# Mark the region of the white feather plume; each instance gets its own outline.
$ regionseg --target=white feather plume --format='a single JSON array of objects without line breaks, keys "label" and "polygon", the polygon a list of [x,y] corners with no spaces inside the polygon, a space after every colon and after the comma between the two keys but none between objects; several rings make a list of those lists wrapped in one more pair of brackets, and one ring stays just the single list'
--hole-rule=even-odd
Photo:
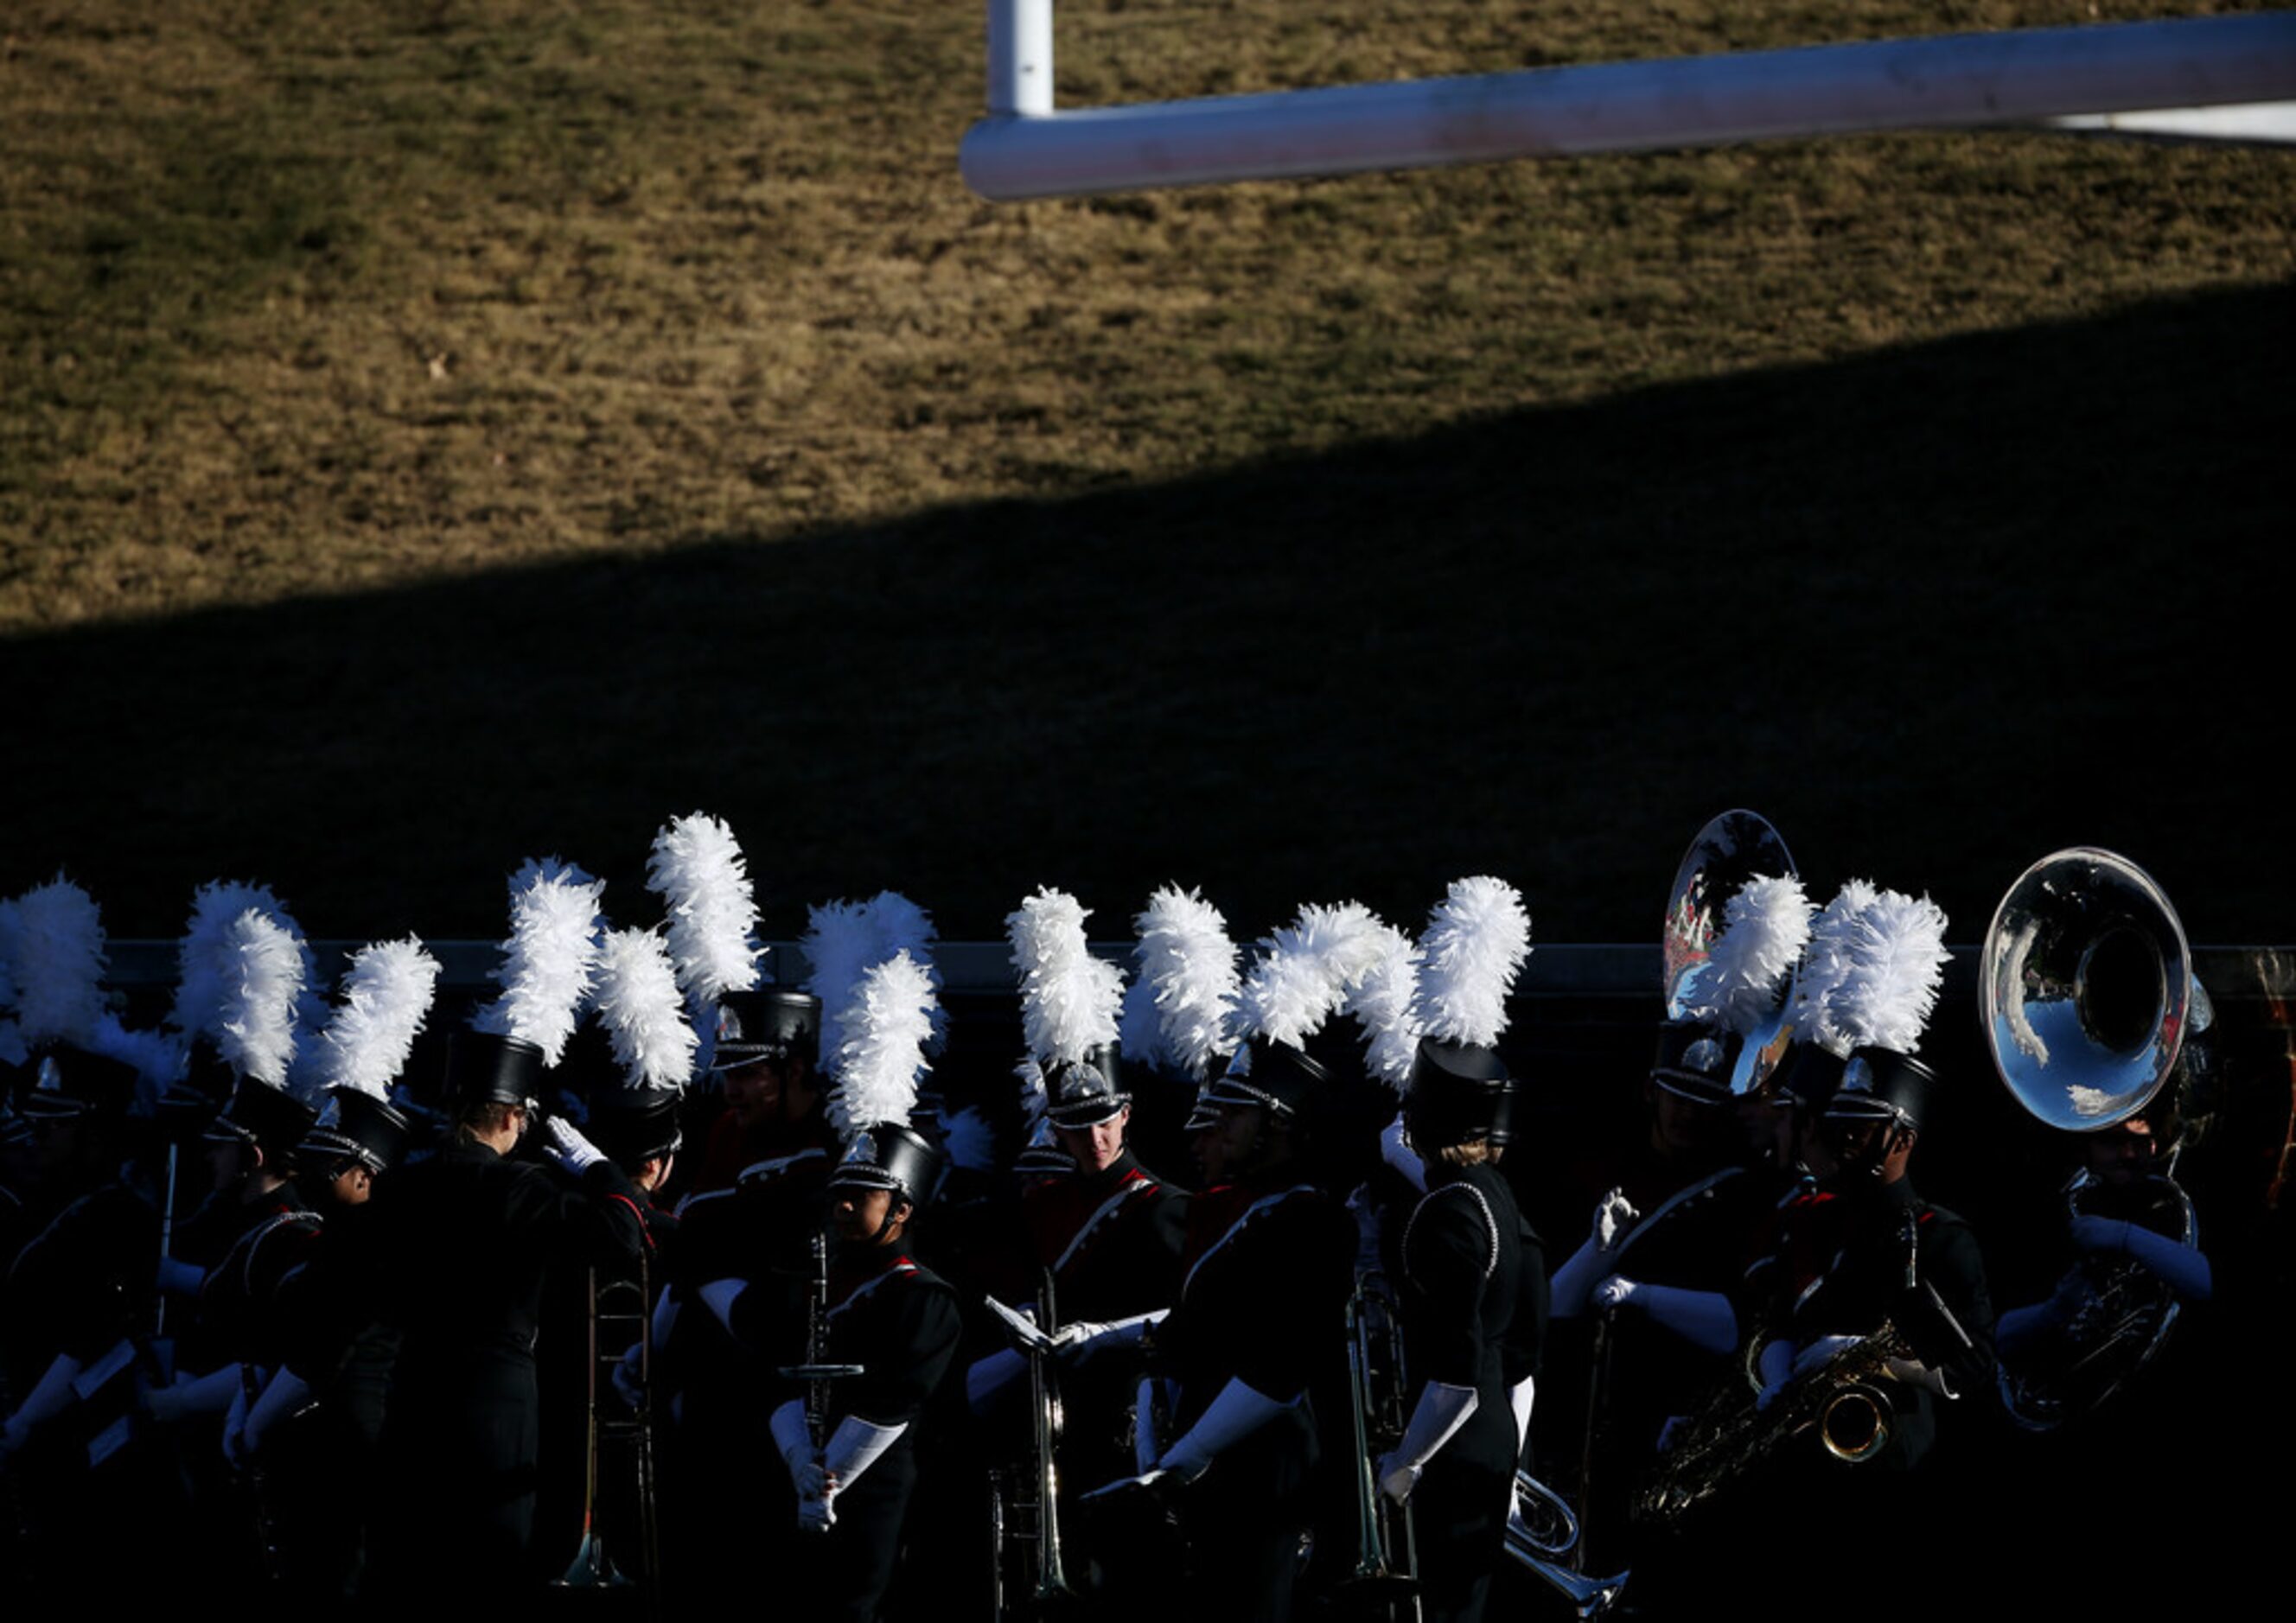
[{"label": "white feather plume", "polygon": [[945,1018],[937,999],[941,979],[930,953],[937,933],[927,912],[903,895],[887,890],[862,904],[840,900],[808,909],[808,930],[800,943],[810,969],[803,988],[821,1001],[820,1056],[824,1068],[833,1064],[845,1039],[844,1014],[865,971],[905,951],[922,969],[936,993],[931,1015],[934,1041],[939,1041]]},{"label": "white feather plume", "polygon": [[708,1009],[727,991],[751,990],[760,980],[758,946],[753,936],[758,914],[742,851],[729,826],[720,819],[698,812],[669,822],[657,834],[649,857],[647,888],[663,898],[668,914],[668,947],[681,987],[696,1009]]},{"label": "white feather plume", "polygon": [[1378,934],[1380,955],[1348,999],[1345,1009],[1357,1019],[1366,1037],[1366,1070],[1399,1094],[1408,1087],[1422,1033],[1415,1008],[1421,949],[1403,930],[1382,923]]},{"label": "white feather plume", "polygon": [[144,1087],[140,1090],[154,1097],[182,1075],[184,1057],[183,1045],[160,1030],[130,1030],[108,1011],[98,1017],[86,1045],[91,1051],[134,1067]]},{"label": "white feather plume", "polygon": [[17,999],[13,968],[20,927],[19,915],[14,900],[0,900],[0,1010],[12,1008]]},{"label": "white feather plume", "polygon": [[995,1130],[984,1112],[976,1107],[969,1106],[947,1117],[943,1124],[944,1149],[953,1167],[977,1172],[993,1171],[996,1166]]},{"label": "white feather plume", "polygon": [[1698,986],[1699,1000],[1685,1013],[1744,1036],[1774,1017],[1785,985],[1809,939],[1814,907],[1797,876],[1758,876],[1749,879],[1728,901],[1723,930],[1711,946],[1707,971]]},{"label": "white feather plume", "polygon": [[604,886],[577,867],[554,857],[529,860],[511,880],[512,934],[502,945],[504,961],[491,975],[504,988],[503,996],[473,1015],[474,1029],[532,1043],[543,1049],[545,1065],[555,1067],[577,1025],[581,1006],[591,990],[601,925],[599,903]]},{"label": "white feather plume", "polygon": [[188,925],[177,946],[178,986],[167,1023],[187,1037],[215,1034],[219,1018],[226,963],[225,939],[234,922],[251,908],[274,917],[282,911],[277,898],[268,887],[256,883],[217,879],[201,886],[195,893]]},{"label": "white feather plume", "polygon": [[932,1034],[932,1013],[937,1002],[932,980],[923,966],[905,950],[865,970],[840,1024],[845,1034],[833,1069],[838,1083],[828,1105],[832,1121],[840,1136],[849,1138],[863,1129],[883,1124],[906,1124],[916,1096],[918,1079],[926,1067],[923,1047]]},{"label": "white feather plume", "polygon": [[1236,952],[1219,909],[1193,890],[1166,884],[1152,894],[1144,911],[1136,917],[1137,974],[1126,999],[1124,1041],[1125,1056],[1144,1058],[1202,1080],[1214,1057],[1227,1051],[1241,981]]},{"label": "white feather plume", "polygon": [[16,1017],[21,1040],[34,1048],[52,1040],[85,1045],[103,1009],[100,986],[108,961],[99,908],[86,890],[60,875],[54,880],[15,898],[14,954],[9,971],[16,990]]},{"label": "white feather plume", "polygon": [[1895,891],[1884,891],[1857,914],[1848,937],[1848,969],[1828,999],[1833,1026],[1849,1038],[1852,1046],[1871,1045],[1906,1055],[1915,1052],[1942,988],[1944,968],[1950,955],[1944,940],[1948,922],[1943,911],[1926,896],[1917,899]]},{"label": "white feather plume", "polygon": [[1121,969],[1090,954],[1084,923],[1090,913],[1071,895],[1045,888],[1025,900],[1005,921],[1013,963],[1018,973],[1025,1041],[1030,1053],[1046,1063],[1078,1062],[1094,1049],[1116,1042],[1124,988]]},{"label": "white feather plume", "polygon": [[318,1089],[342,1087],[387,1100],[390,1085],[401,1075],[433,1001],[442,967],[415,937],[370,944],[353,952],[344,976],[341,1001],[316,1042]]},{"label": "white feather plume", "polygon": [[1453,881],[1445,901],[1436,906],[1420,943],[1423,954],[1418,1012],[1426,1036],[1442,1041],[1480,1046],[1494,1045],[1507,1025],[1506,1000],[1530,951],[1530,917],[1517,889],[1495,876],[1473,876]]},{"label": "white feather plume", "polygon": [[1379,958],[1379,920],[1362,904],[1347,902],[1331,906],[1305,904],[1292,923],[1259,941],[1260,955],[1246,977],[1238,998],[1238,1042],[1255,1035],[1294,1047],[1301,1046],[1342,1004]]},{"label": "white feather plume", "polygon": [[685,1018],[683,999],[669,949],[656,931],[634,928],[609,933],[600,947],[596,1004],[627,1078],[633,1087],[670,1091],[681,1089],[691,1077],[699,1038]]},{"label": "white feather plume", "polygon": [[1034,1055],[1023,1057],[1015,1066],[1014,1073],[1021,1084],[1021,1096],[1024,1136],[1032,1135],[1037,1126],[1046,1119],[1049,1110],[1049,1096],[1042,1069]]},{"label": "white feather plume", "polygon": [[1832,996],[1849,970],[1850,936],[1857,916],[1875,901],[1879,892],[1869,881],[1849,879],[1815,919],[1793,991],[1793,1019],[1800,1037],[1844,1058],[1855,1042],[1834,1026],[1831,1007]]},{"label": "white feather plume", "polygon": [[224,1059],[239,1076],[285,1090],[295,1053],[297,1007],[305,984],[302,945],[290,930],[258,908],[250,907],[232,922],[223,938],[226,960],[216,1037]]}]

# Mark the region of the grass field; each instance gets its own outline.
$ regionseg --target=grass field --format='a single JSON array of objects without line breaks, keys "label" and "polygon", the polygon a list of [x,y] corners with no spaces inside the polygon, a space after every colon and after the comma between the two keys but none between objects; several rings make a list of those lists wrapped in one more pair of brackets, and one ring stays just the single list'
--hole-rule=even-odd
[{"label": "grass field", "polygon": [[[171,934],[191,885],[226,870],[273,878],[319,935],[493,933],[503,871],[547,848],[608,873],[629,914],[647,837],[674,810],[722,810],[751,845],[776,934],[807,898],[898,883],[977,936],[1036,881],[1071,885],[1111,923],[1166,877],[1202,882],[1252,931],[1306,897],[1349,893],[1412,917],[1463,867],[1520,878],[1550,939],[1645,939],[1679,846],[1712,809],[1744,799],[1776,818],[1822,884],[1856,870],[1946,899],[1964,939],[2026,860],[2073,840],[2117,841],[2163,875],[2204,939],[2292,939],[2296,896],[2271,859],[2289,499],[2284,463],[2296,190],[2290,155],[1999,135],[1863,139],[995,208],[962,190],[954,145],[980,102],[980,20],[972,7],[441,0],[414,4],[19,0],[0,26],[0,665],[12,703],[0,889],[68,866],[99,890],[121,933]],[[1061,95],[1108,101],[2147,13],[2133,4],[1584,4],[1063,0]]]}]

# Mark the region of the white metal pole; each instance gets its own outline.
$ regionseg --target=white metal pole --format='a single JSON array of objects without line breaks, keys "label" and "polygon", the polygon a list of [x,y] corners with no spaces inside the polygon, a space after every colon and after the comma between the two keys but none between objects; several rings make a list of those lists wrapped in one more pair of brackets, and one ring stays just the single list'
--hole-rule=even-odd
[{"label": "white metal pole", "polygon": [[[992,0],[992,44],[1000,15],[1016,40],[1032,11],[1046,30],[1041,111],[1023,106],[975,124],[961,144],[960,169],[976,193],[1000,201],[1251,179],[1320,176],[1525,157],[1692,147],[1780,137],[2026,123],[2063,116],[2269,102],[2296,97],[2296,13],[2275,12],[1818,46],[1051,112],[1049,89],[1049,0]],[[991,106],[1008,80],[1016,93],[1029,78],[1012,50],[1001,78],[992,53]]]},{"label": "white metal pole", "polygon": [[988,0],[988,104],[990,117],[1043,117],[1054,112],[1052,0]]}]

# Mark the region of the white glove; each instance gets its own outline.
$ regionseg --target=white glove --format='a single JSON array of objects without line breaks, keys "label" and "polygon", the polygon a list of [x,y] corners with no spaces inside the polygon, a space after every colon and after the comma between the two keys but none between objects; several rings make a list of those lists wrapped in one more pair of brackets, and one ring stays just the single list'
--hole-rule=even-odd
[{"label": "white glove", "polygon": [[562,1116],[552,1115],[545,1120],[545,1152],[568,1172],[578,1176],[605,1159],[603,1153],[577,1128]]},{"label": "white glove", "polygon": [[255,1402],[247,1411],[243,1437],[245,1452],[250,1457],[260,1454],[269,1435],[279,1422],[300,1411],[311,1399],[312,1390],[308,1383],[283,1367],[275,1373]]},{"label": "white glove", "polygon": [[1535,1377],[1527,1377],[1510,1389],[1510,1407],[1513,1418],[1517,1440],[1517,1464],[1521,1464],[1527,1446],[1529,1427],[1532,1418],[1535,1393]]},{"label": "white glove", "polygon": [[1413,1188],[1423,1193],[1427,1188],[1424,1160],[1406,1143],[1403,1116],[1399,1115],[1382,1132],[1380,1142],[1382,1160],[1407,1181]]},{"label": "white glove", "polygon": [[1377,1473],[1382,1492],[1398,1505],[1407,1500],[1424,1467],[1479,1407],[1479,1395],[1474,1388],[1430,1381],[1423,1389],[1397,1448],[1378,1462]]},{"label": "white glove", "polygon": [[698,1293],[703,1303],[728,1333],[732,1333],[730,1316],[733,1304],[747,1288],[749,1281],[738,1278],[729,1277],[709,1282],[700,1287]]},{"label": "white glove", "polygon": [[1918,1387],[1947,1398],[1957,1397],[1947,1371],[1940,1368],[1933,1368],[1915,1359],[1892,1357],[1885,1360],[1884,1370],[1890,1378],[1904,1384]]},{"label": "white glove", "polygon": [[800,1496],[798,1505],[798,1525],[800,1531],[808,1533],[824,1534],[835,1524],[835,1515],[830,1498],[825,1495],[812,1496]]},{"label": "white glove", "polygon": [[1598,1252],[1606,1255],[1615,1250],[1621,1240],[1639,1219],[1640,1214],[1624,1196],[1621,1189],[1614,1187],[1598,1203],[1595,1211],[1590,1237]]},{"label": "white glove", "polygon": [[11,1456],[24,1446],[39,1426],[63,1411],[74,1396],[72,1384],[83,1368],[81,1361],[68,1355],[59,1354],[15,1411],[0,1428],[0,1460]]},{"label": "white glove", "polygon": [[158,1261],[155,1276],[155,1288],[163,1292],[184,1297],[195,1297],[203,1290],[207,1275],[204,1269],[177,1258],[162,1256]]},{"label": "white glove", "polygon": [[1689,1344],[1716,1357],[1727,1357],[1738,1345],[1736,1313],[1728,1298],[1719,1293],[1646,1283],[1614,1275],[1596,1285],[1592,1297],[1598,1307],[1611,1310],[1630,1307]]},{"label": "white glove", "polygon": [[1757,1357],[1757,1370],[1762,1383],[1756,1402],[1757,1411],[1766,1411],[1776,1398],[1791,1377],[1794,1365],[1794,1348],[1790,1340],[1780,1339],[1765,1343]]},{"label": "white glove", "polygon": [[143,1398],[144,1409],[154,1423],[173,1424],[193,1416],[226,1414],[243,1393],[239,1365],[233,1362],[196,1378],[180,1377],[169,1385],[147,1390]]},{"label": "white glove", "polygon": [[1864,1338],[1848,1333],[1820,1336],[1800,1348],[1794,1357],[1791,1369],[1792,1377],[1799,1377],[1833,1360],[1846,1351],[1860,1344]]},{"label": "white glove", "polygon": [[1173,1476],[1185,1484],[1201,1475],[1216,1457],[1294,1406],[1263,1395],[1239,1380],[1232,1377],[1194,1425],[1160,1458],[1156,1474]]},{"label": "white glove", "polygon": [[615,1389],[627,1406],[635,1412],[644,1406],[647,1394],[640,1380],[642,1348],[634,1345],[614,1366],[611,1378]]},{"label": "white glove", "polygon": [[2086,1253],[2127,1257],[2155,1275],[2179,1297],[2190,1300],[2207,1300],[2212,1294],[2212,1270],[2206,1257],[2195,1248],[2133,1223],[2084,1215],[2073,1218],[2070,1225],[2074,1246]]},{"label": "white glove", "polygon": [[816,1452],[811,1442],[803,1401],[791,1398],[777,1407],[769,1419],[769,1431],[794,1480],[800,1467],[816,1463]]},{"label": "white glove", "polygon": [[1166,1319],[1168,1309],[1160,1310],[1104,1324],[1079,1321],[1064,1326],[1052,1335],[1052,1351],[1065,1363],[1081,1365],[1111,1349],[1137,1348],[1148,1329]]},{"label": "white glove", "polygon": [[1136,1392],[1135,1420],[1135,1461],[1136,1471],[1143,1475],[1151,1471],[1161,1452],[1161,1444],[1156,1434],[1155,1421],[1160,1383],[1153,1376],[1141,1379]]},{"label": "white glove", "polygon": [[227,1464],[234,1472],[243,1472],[248,1467],[249,1455],[245,1436],[248,1407],[245,1387],[242,1382],[232,1400],[222,1431],[221,1443],[223,1455]]},{"label": "white glove", "polygon": [[1029,1373],[1029,1360],[1020,1352],[1010,1348],[1000,1349],[970,1365],[966,1375],[967,1405],[976,1414],[984,1414],[1005,1389]]}]

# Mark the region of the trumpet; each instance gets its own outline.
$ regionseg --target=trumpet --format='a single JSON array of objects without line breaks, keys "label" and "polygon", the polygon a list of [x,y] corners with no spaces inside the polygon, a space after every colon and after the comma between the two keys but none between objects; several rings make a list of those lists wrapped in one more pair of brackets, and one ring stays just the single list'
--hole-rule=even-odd
[{"label": "trumpet", "polygon": [[1400,1444],[1409,1422],[1406,1401],[1409,1388],[1401,1332],[1393,1292],[1382,1275],[1360,1273],[1346,1311],[1350,1389],[1355,1434],[1358,1545],[1348,1584],[1389,1598],[1415,1622],[1421,1615],[1414,1530],[1408,1502],[1398,1507],[1379,1490],[1376,1463],[1379,1456]]}]

